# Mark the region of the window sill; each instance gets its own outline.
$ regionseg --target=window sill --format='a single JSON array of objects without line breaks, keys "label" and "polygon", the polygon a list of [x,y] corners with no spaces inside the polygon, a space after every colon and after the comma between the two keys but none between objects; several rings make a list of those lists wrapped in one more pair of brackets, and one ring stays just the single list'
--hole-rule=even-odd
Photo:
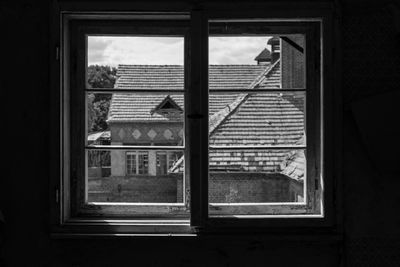
[{"label": "window sill", "polygon": [[180,237],[184,238],[191,237],[201,238],[226,237],[233,236],[243,238],[255,238],[259,237],[265,239],[278,240],[303,240],[316,241],[320,240],[333,241],[340,241],[343,237],[339,227],[329,224],[325,224],[323,219],[312,218],[304,219],[289,218],[263,219],[238,220],[210,218],[209,223],[200,228],[190,226],[189,220],[119,220],[113,219],[107,220],[85,219],[71,219],[62,224],[52,228],[51,237],[55,239],[76,238],[115,238],[138,237]]}]

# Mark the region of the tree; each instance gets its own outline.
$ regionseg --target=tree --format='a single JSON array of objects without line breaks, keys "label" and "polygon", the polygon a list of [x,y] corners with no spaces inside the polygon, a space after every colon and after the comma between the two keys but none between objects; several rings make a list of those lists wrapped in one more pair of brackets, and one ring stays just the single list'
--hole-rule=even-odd
[{"label": "tree", "polygon": [[[110,104],[111,98],[111,94],[92,94],[88,96],[88,129],[90,132],[97,131],[103,131],[108,129],[108,126],[106,122]],[[108,66],[96,65],[90,65],[87,69],[87,81],[90,88],[113,88],[116,80],[116,75],[117,69],[113,67]]]},{"label": "tree", "polygon": [[87,69],[87,75],[88,83],[91,87],[92,88],[113,88],[116,79],[116,75],[117,69],[114,67],[99,65],[90,65]]},{"label": "tree", "polygon": [[[91,132],[104,131],[108,129],[107,119],[111,98],[111,94],[88,94],[87,104],[88,112],[88,131]],[[87,82],[90,88],[113,88],[116,80],[116,68],[108,66],[90,65],[87,69]],[[110,166],[110,151],[90,151],[88,161],[88,167],[103,167]]]}]

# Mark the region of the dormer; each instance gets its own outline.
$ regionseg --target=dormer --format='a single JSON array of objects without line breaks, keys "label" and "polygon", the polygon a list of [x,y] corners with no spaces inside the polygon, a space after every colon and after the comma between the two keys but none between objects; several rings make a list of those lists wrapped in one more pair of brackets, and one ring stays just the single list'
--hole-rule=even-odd
[{"label": "dormer", "polygon": [[157,113],[159,114],[168,115],[166,114],[182,113],[183,111],[183,109],[169,96],[171,95],[167,95],[156,107],[151,110],[151,114]]},{"label": "dormer", "polygon": [[253,60],[257,61],[258,66],[259,65],[263,65],[268,64],[271,62],[271,55],[270,51],[266,48]]}]

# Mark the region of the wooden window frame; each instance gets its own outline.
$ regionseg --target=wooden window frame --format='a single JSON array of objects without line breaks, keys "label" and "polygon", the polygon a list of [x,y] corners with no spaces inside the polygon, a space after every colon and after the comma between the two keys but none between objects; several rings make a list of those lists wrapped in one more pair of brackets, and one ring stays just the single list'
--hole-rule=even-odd
[{"label": "wooden window frame", "polygon": [[[168,236],[173,235],[194,236],[200,233],[247,232],[249,226],[256,227],[258,232],[299,232],[303,233],[316,232],[331,233],[340,230],[341,203],[340,198],[340,157],[339,152],[341,145],[340,128],[334,128],[340,121],[340,94],[333,89],[339,85],[339,78],[334,75],[339,65],[332,43],[337,43],[337,26],[333,16],[334,7],[330,5],[322,5],[318,6],[305,4],[299,9],[291,11],[279,4],[260,4],[248,5],[243,3],[236,6],[221,7],[217,4],[207,4],[174,9],[181,12],[171,12],[174,6],[160,5],[156,11],[151,5],[141,4],[122,4],[114,6],[112,12],[108,12],[107,5],[96,7],[84,4],[77,8],[71,3],[53,5],[52,12],[52,34],[50,42],[52,48],[50,61],[51,67],[51,83],[56,90],[49,96],[54,100],[51,107],[52,113],[50,117],[52,128],[51,152],[59,156],[54,158],[51,171],[52,177],[50,184],[51,222],[53,236],[110,235],[147,235]],[[76,175],[67,167],[71,160],[65,141],[71,137],[68,111],[69,95],[66,89],[71,78],[70,73],[66,71],[71,65],[65,57],[71,53],[68,38],[69,22],[81,19],[91,20],[95,19],[126,20],[136,17],[155,18],[175,16],[179,18],[185,17],[190,12],[189,35],[190,45],[190,62],[185,56],[185,65],[190,69],[187,86],[193,92],[185,97],[185,135],[187,147],[185,153],[185,170],[190,179],[190,219],[166,219],[161,216],[138,218],[114,218],[79,216],[71,216],[71,196],[67,190],[71,185],[68,177]],[[208,83],[208,20],[252,20],[256,18],[261,20],[282,21],[321,21],[321,32],[324,37],[321,41],[321,85],[324,89],[321,99],[321,109],[324,117],[319,129],[324,134],[321,171],[324,176],[324,215],[315,217],[261,216],[220,218],[210,217],[208,213],[208,180],[203,178],[208,176],[208,90],[204,90]],[[148,146],[109,146],[114,149],[148,149]],[[151,147],[155,150],[179,150],[176,146],[172,147]],[[189,138],[194,133],[201,133],[196,140]],[[256,7],[274,7],[273,11]],[[143,211],[150,207],[143,205]],[[190,65],[191,61],[199,64]]]},{"label": "wooden window frame", "polygon": [[[307,156],[306,163],[306,174],[304,180],[304,202],[242,203],[209,203],[209,217],[213,219],[222,218],[272,218],[276,217],[289,218],[295,217],[300,218],[324,218],[321,186],[323,179],[321,172],[321,163],[318,159],[322,157],[320,151],[322,147],[322,134],[321,127],[322,111],[320,107],[320,95],[322,91],[320,79],[320,66],[322,62],[320,58],[320,44],[317,40],[322,39],[320,28],[321,21],[317,19],[299,20],[282,20],[278,22],[271,20],[261,20],[254,22],[250,19],[218,20],[209,19],[209,24],[215,22],[216,26],[210,26],[209,37],[216,36],[256,36],[262,34],[262,28],[269,29],[268,35],[279,35],[302,34],[305,40],[305,82],[304,88],[282,88],[257,90],[257,93],[281,93],[285,94],[304,93],[305,98],[304,105],[304,122],[307,144],[303,145],[240,145],[218,146],[210,145],[210,150],[216,151],[223,150],[241,151],[246,150],[262,151],[285,150],[290,151],[303,150]],[[210,92],[239,93],[249,93],[249,90],[225,89],[221,90],[210,90]],[[314,103],[307,106],[307,102]],[[280,68],[284,65],[281,61]],[[256,91],[252,88],[251,92]]]}]

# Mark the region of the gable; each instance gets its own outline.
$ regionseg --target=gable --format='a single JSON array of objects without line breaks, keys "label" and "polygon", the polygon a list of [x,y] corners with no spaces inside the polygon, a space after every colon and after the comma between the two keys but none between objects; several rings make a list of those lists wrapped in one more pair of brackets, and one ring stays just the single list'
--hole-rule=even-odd
[{"label": "gable", "polygon": [[168,113],[179,112],[183,112],[183,109],[169,96],[171,95],[167,95],[151,112],[152,113],[156,113],[154,112],[161,113]]}]

